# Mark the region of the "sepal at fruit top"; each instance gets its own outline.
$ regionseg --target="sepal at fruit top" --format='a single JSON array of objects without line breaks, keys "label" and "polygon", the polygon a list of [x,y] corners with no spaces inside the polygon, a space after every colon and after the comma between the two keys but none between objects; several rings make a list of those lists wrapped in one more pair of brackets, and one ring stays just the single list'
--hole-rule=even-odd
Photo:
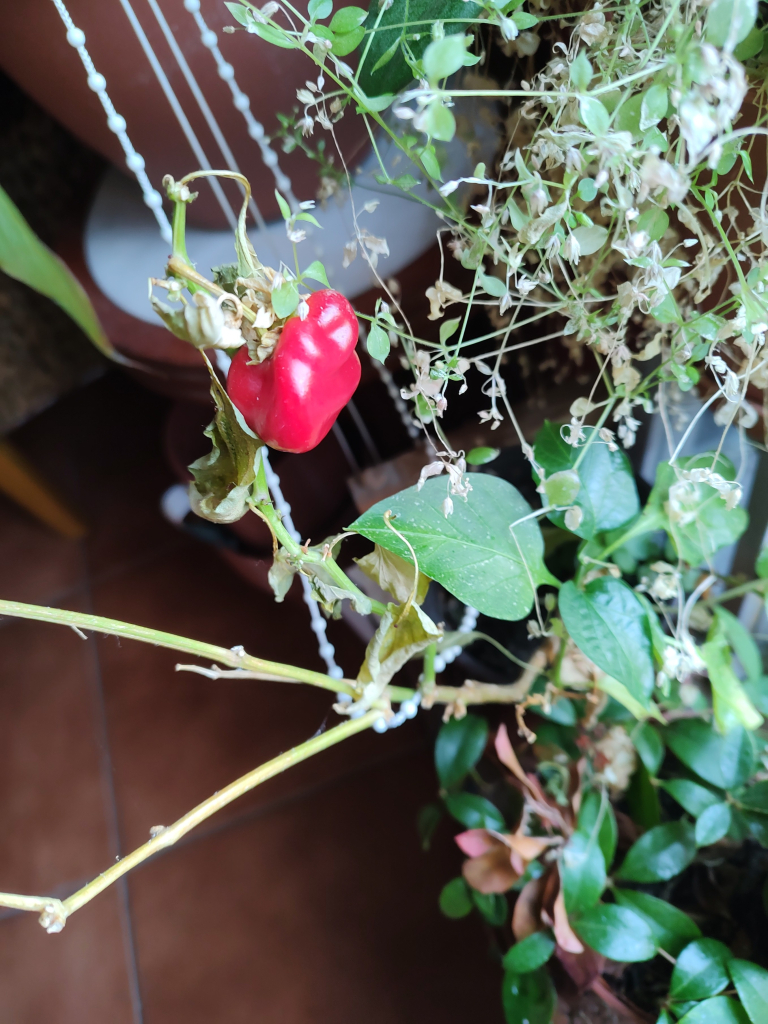
[{"label": "sepal at fruit top", "polygon": [[212,441],[212,451],[188,466],[195,480],[190,485],[190,504],[196,514],[213,522],[230,523],[239,520],[248,510],[249,499],[258,500],[268,499],[268,491],[259,486],[256,494],[253,487],[260,467],[262,442],[250,429],[230,400],[207,359],[203,354],[211,376],[211,392],[216,408],[214,420],[204,432]]}]

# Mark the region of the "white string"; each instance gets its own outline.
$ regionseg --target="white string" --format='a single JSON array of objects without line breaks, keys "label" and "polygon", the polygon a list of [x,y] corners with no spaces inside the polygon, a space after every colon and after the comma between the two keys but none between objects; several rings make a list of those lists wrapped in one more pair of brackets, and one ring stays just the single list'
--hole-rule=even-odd
[{"label": "white string", "polygon": [[[242,173],[217,121],[198,84],[163,13],[155,0],[147,1],[195,100],[224,158],[229,170],[238,174]],[[249,208],[260,230],[266,230],[265,221],[252,195],[249,199]],[[211,32],[214,42],[217,37]]]},{"label": "white string", "polygon": [[142,190],[145,204],[152,210],[164,241],[171,243],[172,231],[171,226],[162,206],[162,196],[152,185],[145,171],[145,160],[134,148],[126,131],[126,121],[116,110],[106,91],[106,81],[103,75],[98,73],[86,48],[84,32],[76,27],[65,5],[62,0],[52,0],[67,30],[67,42],[76,49],[86,72],[88,85],[97,95],[107,116],[107,126],[118,138],[126,157],[126,164],[134,174]]},{"label": "white string", "polygon": [[237,83],[233,66],[225,60],[218,46],[216,34],[209,28],[200,11],[200,0],[184,0],[184,8],[192,14],[200,32],[202,43],[211,53],[216,63],[219,76],[230,88],[233,105],[242,115],[246,123],[248,134],[259,146],[263,162],[272,172],[278,189],[285,197],[294,213],[299,209],[299,203],[292,190],[292,182],[279,167],[278,156],[271,147],[263,125],[254,117],[250,109],[250,99],[246,93],[241,90]]},{"label": "white string", "polygon": [[[329,676],[336,679],[343,679],[343,670],[336,664],[334,647],[327,638],[326,622],[316,602],[313,598],[309,581],[304,575],[300,574],[304,599],[310,613],[311,627],[317,638],[319,654],[326,664]],[[276,507],[281,515],[283,524],[294,540],[300,542],[302,538],[292,522],[291,509],[282,492],[279,478],[271,466],[268,456],[268,450],[265,445],[261,450],[268,486],[273,495]],[[339,701],[349,701],[349,695],[339,694]]]},{"label": "white string", "polygon": [[[156,77],[201,169],[209,170],[213,169],[189,121],[186,116],[172,87],[131,5],[130,0],[120,0],[121,5]],[[216,198],[232,230],[236,230],[236,217],[217,178],[209,178],[208,180]],[[58,6],[60,0],[53,0]]]}]

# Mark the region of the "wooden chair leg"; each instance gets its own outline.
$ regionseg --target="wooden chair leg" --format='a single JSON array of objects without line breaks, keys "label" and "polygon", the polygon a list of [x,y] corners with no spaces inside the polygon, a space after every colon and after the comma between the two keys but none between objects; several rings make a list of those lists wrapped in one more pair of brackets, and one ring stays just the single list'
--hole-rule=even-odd
[{"label": "wooden chair leg", "polygon": [[86,533],[86,526],[66,505],[14,447],[8,440],[0,440],[0,490],[42,522],[64,537],[72,539],[81,539]]}]

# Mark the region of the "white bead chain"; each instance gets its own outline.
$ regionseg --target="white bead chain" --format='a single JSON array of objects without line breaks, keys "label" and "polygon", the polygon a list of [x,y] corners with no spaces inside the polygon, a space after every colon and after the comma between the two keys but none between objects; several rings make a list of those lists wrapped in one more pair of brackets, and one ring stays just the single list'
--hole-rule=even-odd
[{"label": "white bead chain", "polygon": [[[311,627],[317,638],[319,654],[326,664],[329,676],[335,679],[343,679],[343,670],[336,664],[334,647],[327,638],[326,622],[316,602],[313,598],[309,581],[303,574],[299,574],[304,598],[310,613]],[[281,515],[283,524],[295,541],[300,542],[302,538],[292,522],[291,509],[282,492],[279,478],[272,468],[267,454],[268,450],[265,446],[261,448],[267,482],[274,499],[275,506]],[[342,702],[348,702],[349,698],[345,693],[338,698]]]},{"label": "white bead chain", "polygon": [[[462,645],[454,645],[444,650],[435,657],[435,672],[440,673],[460,655],[462,650]],[[474,631],[479,614],[478,610],[470,606],[465,606],[463,617],[459,625],[457,632],[461,634],[465,634]]]},{"label": "white bead chain", "polygon": [[97,71],[85,46],[85,33],[76,27],[65,5],[62,0],[52,0],[67,30],[67,42],[76,49],[87,74],[88,87],[96,93],[107,116],[107,126],[117,137],[125,153],[127,166],[134,174],[142,190],[144,201],[154,214],[164,241],[170,243],[172,235],[171,225],[163,209],[161,194],[152,185],[145,171],[145,160],[134,148],[126,132],[126,121],[116,110],[106,91],[106,79]]},{"label": "white bead chain", "polygon": [[209,28],[200,11],[200,0],[184,0],[184,7],[193,16],[199,30],[202,43],[211,53],[216,63],[219,76],[230,88],[233,105],[242,115],[246,123],[248,134],[259,146],[263,162],[272,172],[278,189],[286,198],[292,210],[298,210],[299,204],[292,190],[292,185],[290,180],[279,167],[278,156],[271,147],[263,125],[255,119],[250,109],[250,97],[240,89],[237,83],[233,66],[225,60],[219,48],[216,33]]}]

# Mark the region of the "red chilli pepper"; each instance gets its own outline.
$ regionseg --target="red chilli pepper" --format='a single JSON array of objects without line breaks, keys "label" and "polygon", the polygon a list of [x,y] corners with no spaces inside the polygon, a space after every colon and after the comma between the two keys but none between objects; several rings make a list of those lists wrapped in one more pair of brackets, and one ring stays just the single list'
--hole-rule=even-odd
[{"label": "red chilli pepper", "polygon": [[241,347],[233,359],[228,376],[227,390],[232,401],[242,414],[249,427],[270,447],[299,454],[314,448],[328,433],[340,411],[352,396],[360,380],[361,368],[355,349],[358,336],[357,318],[346,297],[332,290],[322,290],[308,297],[309,313],[303,321],[297,316],[290,317],[283,328],[272,355],[259,364],[249,365],[247,347]]}]

